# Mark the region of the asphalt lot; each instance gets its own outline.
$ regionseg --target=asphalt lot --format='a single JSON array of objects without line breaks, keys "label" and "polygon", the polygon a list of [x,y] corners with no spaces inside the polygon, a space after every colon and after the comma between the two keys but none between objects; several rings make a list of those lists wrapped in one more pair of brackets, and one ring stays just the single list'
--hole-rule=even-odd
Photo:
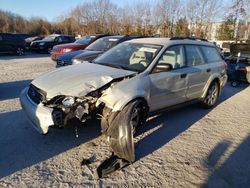
[{"label": "asphalt lot", "polygon": [[[196,104],[166,112],[153,117],[149,118],[145,126],[140,129],[137,137],[136,154],[136,161],[127,167],[114,173],[107,178],[96,180],[94,174],[96,167],[110,154],[108,145],[100,135],[100,128],[97,121],[91,121],[79,128],[79,137],[76,139],[74,126],[62,130],[56,129],[51,129],[49,134],[45,136],[39,134],[30,125],[21,109],[18,98],[21,91],[26,86],[35,78],[44,72],[54,70],[55,65],[46,54],[28,54],[22,57],[14,56],[0,56],[0,181],[0,187],[86,187],[93,186],[104,187],[108,186],[123,187],[142,187],[146,186],[153,187],[248,187],[250,183],[250,89],[245,83],[234,89],[228,83],[222,93],[215,108],[208,110],[202,109]],[[81,160],[93,156],[94,162],[88,165],[81,166]]]}]

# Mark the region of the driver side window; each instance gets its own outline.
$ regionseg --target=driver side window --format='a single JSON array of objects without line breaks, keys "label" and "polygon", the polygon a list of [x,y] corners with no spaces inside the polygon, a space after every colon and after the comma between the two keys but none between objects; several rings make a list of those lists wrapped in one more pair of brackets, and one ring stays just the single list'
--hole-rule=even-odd
[{"label": "driver side window", "polygon": [[60,43],[61,42],[63,41],[61,37],[57,37],[56,36],[55,41]]},{"label": "driver side window", "polygon": [[180,45],[178,46],[174,46],[169,48],[165,51],[161,57],[158,62],[158,64],[171,64],[174,70],[175,69],[180,68],[185,66],[185,60],[184,51],[184,47]]}]

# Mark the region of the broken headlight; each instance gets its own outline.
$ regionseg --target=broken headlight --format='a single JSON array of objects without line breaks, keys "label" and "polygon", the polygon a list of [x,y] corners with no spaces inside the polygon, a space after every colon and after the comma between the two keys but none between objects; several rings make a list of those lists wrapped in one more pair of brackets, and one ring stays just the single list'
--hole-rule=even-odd
[{"label": "broken headlight", "polygon": [[69,107],[74,106],[72,105],[76,102],[75,101],[74,97],[68,96],[70,97],[65,97],[62,102],[62,103],[65,107]]}]

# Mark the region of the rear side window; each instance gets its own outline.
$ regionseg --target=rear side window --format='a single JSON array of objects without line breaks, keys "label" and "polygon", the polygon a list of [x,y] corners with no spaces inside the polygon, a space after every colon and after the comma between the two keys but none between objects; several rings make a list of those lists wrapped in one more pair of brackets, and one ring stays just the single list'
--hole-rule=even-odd
[{"label": "rear side window", "polygon": [[202,54],[199,47],[194,45],[189,45],[185,46],[186,50],[187,62],[187,66],[195,66],[205,64],[205,62],[203,58]]},{"label": "rear side window", "polygon": [[221,57],[218,52],[215,48],[211,47],[202,46],[201,48],[207,62],[210,63],[221,61]]}]

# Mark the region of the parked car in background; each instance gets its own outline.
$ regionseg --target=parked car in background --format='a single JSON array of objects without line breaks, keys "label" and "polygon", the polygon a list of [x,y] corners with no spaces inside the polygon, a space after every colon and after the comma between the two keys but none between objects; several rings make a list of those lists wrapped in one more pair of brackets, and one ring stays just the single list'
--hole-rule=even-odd
[{"label": "parked car in background", "polygon": [[31,43],[35,41],[41,40],[45,37],[41,36],[33,36],[35,37],[30,37],[25,39],[26,43],[26,50],[30,50]]},{"label": "parked car in background", "polygon": [[30,48],[32,51],[41,52],[45,52],[50,53],[53,47],[54,46],[59,44],[70,43],[74,42],[75,41],[75,37],[70,35],[66,35],[52,34],[54,35],[50,35],[41,40],[35,41],[31,43]]},{"label": "parked car in background", "polygon": [[26,45],[24,40],[19,36],[15,34],[5,33],[0,33],[0,53],[14,53],[18,55],[23,55],[25,52]]},{"label": "parked car in background", "polygon": [[87,61],[91,61],[97,57],[101,54],[118,44],[125,41],[137,38],[139,38],[142,36],[132,35],[118,35],[116,36],[110,36],[104,37],[95,41],[95,42],[91,44],[84,50],[77,51],[65,54],[65,55],[59,57],[57,61],[57,67],[65,66],[69,65],[83,63],[81,62]]},{"label": "parked car in background", "polygon": [[250,83],[250,43],[235,43],[230,45],[231,56],[228,58],[226,60],[228,66],[227,67],[227,71],[228,77],[232,80],[231,85],[235,87],[241,82],[245,82]]},{"label": "parked car in background", "polygon": [[43,75],[32,81],[30,85],[22,91],[20,98],[22,107],[34,127],[39,131],[45,135],[48,131],[50,126],[59,127],[64,127],[74,119],[84,122],[91,118],[101,117],[101,124],[102,132],[107,139],[112,149],[112,155],[110,159],[106,160],[98,167],[97,172],[99,177],[132,163],[135,159],[134,141],[133,136],[137,128],[145,123],[149,114],[177,105],[193,101],[199,101],[203,107],[210,108],[214,106],[227,80],[226,70],[226,66],[214,44],[207,42],[196,40],[170,38],[144,38],[142,39],[136,39],[124,42],[112,48],[94,60],[90,63],[83,63],[73,66],[69,66]]},{"label": "parked car in background", "polygon": [[24,40],[30,37],[34,36],[35,35],[24,33],[13,33],[22,39]]},{"label": "parked car in background", "polygon": [[51,52],[51,59],[55,61],[56,61],[59,56],[69,52],[80,50],[85,48],[90,44],[96,40],[102,37],[104,37],[108,35],[106,34],[97,34],[95,35],[88,35],[81,38],[75,41],[74,43],[62,44],[54,46]]}]

